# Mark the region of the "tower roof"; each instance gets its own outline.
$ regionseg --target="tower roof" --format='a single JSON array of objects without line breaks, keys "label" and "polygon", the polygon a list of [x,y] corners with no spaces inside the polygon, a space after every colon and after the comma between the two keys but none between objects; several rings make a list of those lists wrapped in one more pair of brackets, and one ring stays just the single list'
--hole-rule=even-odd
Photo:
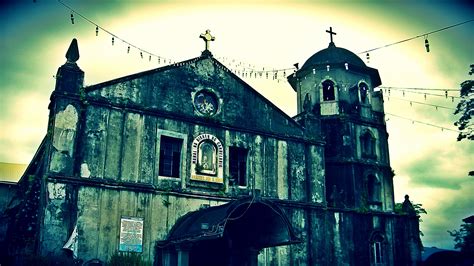
[{"label": "tower roof", "polygon": [[314,72],[314,70],[319,71],[327,71],[325,66],[329,65],[333,68],[344,68],[353,72],[369,75],[371,79],[373,88],[381,85],[381,80],[377,69],[369,67],[365,64],[361,58],[349,50],[335,46],[334,42],[330,42],[328,48],[318,51],[310,57],[297,72],[288,76],[288,81],[296,92],[296,83],[299,78]]},{"label": "tower roof", "polygon": [[349,65],[353,65],[361,67],[366,67],[365,63],[357,55],[350,51],[344,48],[336,47],[332,41],[327,48],[319,51],[312,55],[304,64],[302,69],[311,67],[312,66],[343,63],[348,63]]}]

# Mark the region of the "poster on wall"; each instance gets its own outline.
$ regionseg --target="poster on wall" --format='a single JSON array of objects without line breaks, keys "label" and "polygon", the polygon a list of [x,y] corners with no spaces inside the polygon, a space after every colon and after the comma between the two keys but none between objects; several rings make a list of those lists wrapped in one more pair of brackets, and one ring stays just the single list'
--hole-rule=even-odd
[{"label": "poster on wall", "polygon": [[122,217],[121,220],[120,230],[120,234],[119,251],[134,252],[143,252],[143,218],[135,217]]}]

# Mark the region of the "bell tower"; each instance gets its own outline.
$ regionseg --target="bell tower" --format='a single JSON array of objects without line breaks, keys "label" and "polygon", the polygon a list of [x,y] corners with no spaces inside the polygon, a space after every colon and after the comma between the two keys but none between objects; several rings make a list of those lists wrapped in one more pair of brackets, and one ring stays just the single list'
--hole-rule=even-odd
[{"label": "bell tower", "polygon": [[321,134],[325,140],[326,198],[328,205],[337,208],[351,208],[384,211],[392,211],[394,203],[392,173],[389,160],[388,139],[384,117],[383,101],[382,92],[375,89],[382,83],[377,69],[368,67],[357,55],[346,49],[337,47],[332,38],[336,33],[329,29],[330,42],[327,48],[317,52],[306,61],[301,68],[288,77],[288,81],[297,93],[297,108],[298,114],[295,120],[309,113],[319,118],[321,125]]}]

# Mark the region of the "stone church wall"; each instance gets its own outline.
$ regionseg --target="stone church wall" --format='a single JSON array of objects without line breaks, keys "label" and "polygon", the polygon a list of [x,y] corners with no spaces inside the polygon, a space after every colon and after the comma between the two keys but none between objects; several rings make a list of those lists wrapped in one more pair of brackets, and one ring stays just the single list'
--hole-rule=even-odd
[{"label": "stone church wall", "polygon": [[78,255],[86,260],[97,258],[105,261],[118,250],[120,234],[120,217],[143,217],[143,258],[153,262],[156,241],[165,239],[169,231],[180,217],[191,211],[195,211],[205,205],[213,206],[225,203],[225,201],[194,197],[188,197],[165,193],[150,193],[122,190],[111,190],[106,188],[90,187],[82,187],[78,194],[78,216],[77,225],[79,237]]},{"label": "stone church wall", "polygon": [[[375,242],[384,265],[404,265],[419,262],[419,232],[417,217],[393,214],[393,185],[388,155],[387,136],[383,119],[383,99],[378,92],[372,102],[360,102],[357,84],[364,81],[372,89],[373,72],[357,73],[350,68],[340,69],[330,66],[320,72],[308,68],[302,80],[288,79],[298,94],[298,117],[292,119],[207,53],[200,57],[168,66],[83,88],[84,74],[76,64],[78,53],[67,52],[68,62],[58,70],[56,89],[51,98],[48,133],[41,147],[41,155],[34,159],[35,195],[39,205],[35,236],[18,243],[27,244],[39,254],[50,257],[65,254],[64,245],[82,260],[99,259],[106,262],[116,251],[136,248],[146,260],[158,262],[156,244],[166,239],[179,218],[193,211],[223,204],[252,195],[261,197],[282,209],[284,215],[278,212],[285,225],[296,233],[285,242],[269,242],[266,246],[300,242],[289,245],[263,249],[258,256],[258,265],[370,265]],[[245,184],[230,184],[229,147],[246,148]],[[179,175],[173,167],[171,176],[160,176],[160,152],[163,136],[176,138],[169,141],[173,155],[172,164],[176,163],[175,154],[179,145]],[[213,156],[218,165],[216,172],[206,175],[198,161],[199,137],[214,142]],[[373,206],[367,203],[367,174],[383,176],[381,183],[371,182],[382,187],[382,193]],[[361,133],[368,128],[374,130],[376,151],[364,159],[359,141]],[[336,87],[334,102],[321,103],[321,81],[331,79]],[[213,113],[199,112],[204,103],[195,101],[199,93],[210,96]],[[169,246],[186,261],[182,246]],[[341,116],[340,122],[326,119],[329,115]],[[124,244],[126,237],[141,241]]]},{"label": "stone church wall", "polygon": [[[311,185],[314,192],[312,201],[321,203],[324,197],[322,189],[324,185],[320,178],[324,175],[324,168],[322,162],[322,147],[303,141],[289,141],[285,139],[278,139],[272,136],[259,135],[243,131],[222,129],[217,127],[196,125],[192,123],[130,112],[123,112],[100,106],[89,106],[85,113],[85,121],[80,148],[80,171],[79,175],[83,178],[98,178],[126,182],[150,184],[157,186],[167,183],[167,180],[161,180],[158,176],[158,129],[186,135],[187,150],[183,151],[189,158],[191,151],[191,143],[196,136],[202,133],[212,134],[227,146],[244,146],[249,149],[249,188],[255,181],[255,188],[261,190],[261,195],[307,201],[307,192],[306,175],[311,176]],[[174,181],[183,182],[183,188],[189,184],[189,178],[190,160],[184,162],[182,174],[184,178]],[[229,168],[225,161],[224,165],[226,174]]]},{"label": "stone church wall", "polygon": [[[155,241],[164,240],[178,218],[205,205],[211,206],[225,203],[237,196],[248,195],[256,188],[263,196],[276,199],[324,204],[324,167],[322,146],[302,139],[256,133],[247,129],[227,128],[209,124],[198,124],[137,111],[118,109],[99,104],[87,104],[83,109],[77,108],[76,142],[70,141],[71,145],[78,145],[72,153],[67,167],[49,168],[48,198],[45,208],[42,254],[59,253],[74,227],[77,226],[78,238],[77,254],[84,259],[98,258],[104,261],[118,249],[121,217],[143,217],[143,255],[153,261]],[[202,182],[191,181],[191,144],[196,136],[203,133],[211,134],[219,139],[224,146],[224,183],[216,186],[207,185]],[[159,138],[162,133],[184,135],[184,145],[181,177],[177,179],[159,177],[158,173],[159,159]],[[229,145],[244,147],[249,150],[247,187],[230,186],[228,182],[228,163],[227,158]],[[307,249],[307,244],[300,244],[293,247],[277,248],[278,252],[290,253],[303,262]],[[291,218],[304,236],[306,228],[306,213],[302,210],[293,210]],[[54,165],[57,159],[52,157],[49,165]],[[54,134],[61,132],[55,128]]]}]

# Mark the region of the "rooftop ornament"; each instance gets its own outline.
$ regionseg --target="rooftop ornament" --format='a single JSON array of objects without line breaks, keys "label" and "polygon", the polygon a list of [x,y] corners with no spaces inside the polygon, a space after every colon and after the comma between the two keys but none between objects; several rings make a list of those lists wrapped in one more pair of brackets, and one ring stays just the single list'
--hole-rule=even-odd
[{"label": "rooftop ornament", "polygon": [[203,51],[203,55],[211,55],[211,51],[210,53],[209,48],[210,42],[215,40],[215,37],[210,34],[210,30],[206,30],[206,32],[200,35],[200,38],[204,40],[205,44],[205,50]]}]

